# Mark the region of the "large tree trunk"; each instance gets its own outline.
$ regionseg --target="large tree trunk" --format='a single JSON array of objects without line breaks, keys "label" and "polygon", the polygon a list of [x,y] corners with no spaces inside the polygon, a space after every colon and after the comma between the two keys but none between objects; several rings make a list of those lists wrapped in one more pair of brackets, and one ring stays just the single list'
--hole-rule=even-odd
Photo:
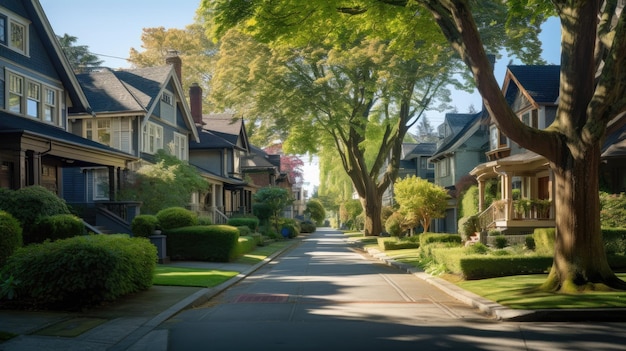
[{"label": "large tree trunk", "polygon": [[382,203],[382,195],[377,193],[376,191],[368,191],[363,199],[361,197],[361,202],[364,210],[365,216],[364,236],[379,236],[383,231],[383,226],[381,217]]},{"label": "large tree trunk", "polygon": [[602,238],[599,216],[600,208],[598,192],[599,179],[598,174],[600,155],[599,142],[586,152],[573,156],[568,150],[560,163],[550,163],[555,175],[556,195],[556,233],[554,262],[547,280],[542,284],[542,289],[570,293],[585,290],[604,290],[608,287],[620,289],[626,288],[626,283],[618,279],[608,265],[604,245]]}]

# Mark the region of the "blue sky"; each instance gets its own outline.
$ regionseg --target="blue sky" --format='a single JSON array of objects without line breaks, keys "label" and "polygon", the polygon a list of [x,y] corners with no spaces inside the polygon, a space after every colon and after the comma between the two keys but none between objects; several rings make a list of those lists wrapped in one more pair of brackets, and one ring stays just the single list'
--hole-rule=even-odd
[{"label": "blue sky", "polygon": [[[129,68],[129,63],[123,59],[129,57],[130,47],[141,51],[141,36],[143,28],[163,27],[181,29],[194,22],[195,12],[200,5],[200,0],[88,0],[39,0],[56,34],[61,35],[68,34],[78,38],[77,45],[87,45],[92,52],[101,55],[104,65],[113,68]],[[560,60],[560,31],[558,19],[554,18],[544,24],[540,38],[543,44],[543,58],[550,64],[558,64]],[[482,104],[480,96],[477,92],[471,93],[452,91],[453,104],[459,112],[467,112],[470,104],[479,110]],[[510,59],[505,57],[496,62],[495,71],[496,78],[501,84]],[[426,114],[432,126],[436,128],[442,121],[445,113],[431,111]],[[304,172],[308,175],[319,170],[314,165]],[[305,180],[313,185],[317,184],[317,176]]]}]

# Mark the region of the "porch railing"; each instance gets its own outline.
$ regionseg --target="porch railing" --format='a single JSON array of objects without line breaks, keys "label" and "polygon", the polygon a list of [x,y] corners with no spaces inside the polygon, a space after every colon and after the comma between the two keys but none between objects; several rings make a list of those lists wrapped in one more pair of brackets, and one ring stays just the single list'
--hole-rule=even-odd
[{"label": "porch railing", "polygon": [[524,199],[511,201],[511,200],[496,200],[486,209],[478,215],[478,222],[481,230],[486,230],[492,227],[496,221],[521,220],[542,220],[553,219],[553,212],[550,200],[534,200]]}]

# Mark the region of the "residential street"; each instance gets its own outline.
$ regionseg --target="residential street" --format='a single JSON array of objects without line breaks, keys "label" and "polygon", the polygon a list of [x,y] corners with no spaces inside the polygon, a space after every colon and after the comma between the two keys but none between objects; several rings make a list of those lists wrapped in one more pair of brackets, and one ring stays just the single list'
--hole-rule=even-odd
[{"label": "residential street", "polygon": [[327,228],[320,228],[317,232],[308,236],[297,246],[211,300],[205,306],[181,312],[157,328],[169,330],[169,350],[351,350],[606,350],[622,350],[626,344],[626,323],[525,323],[500,322],[484,316],[478,311],[456,300],[440,290],[415,276],[385,265],[352,247],[341,233]]}]

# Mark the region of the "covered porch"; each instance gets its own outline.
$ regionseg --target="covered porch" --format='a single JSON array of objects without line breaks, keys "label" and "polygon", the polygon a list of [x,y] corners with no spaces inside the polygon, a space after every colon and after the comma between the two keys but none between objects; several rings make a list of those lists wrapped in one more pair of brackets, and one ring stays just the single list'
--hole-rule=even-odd
[{"label": "covered porch", "polygon": [[[507,234],[522,234],[531,233],[535,228],[555,226],[554,195],[554,185],[552,173],[545,158],[535,153],[528,151],[480,164],[469,173],[477,179],[479,191],[479,218],[480,228],[485,231],[497,230]],[[499,186],[495,196],[489,204],[486,192],[487,183],[495,180]]]}]

